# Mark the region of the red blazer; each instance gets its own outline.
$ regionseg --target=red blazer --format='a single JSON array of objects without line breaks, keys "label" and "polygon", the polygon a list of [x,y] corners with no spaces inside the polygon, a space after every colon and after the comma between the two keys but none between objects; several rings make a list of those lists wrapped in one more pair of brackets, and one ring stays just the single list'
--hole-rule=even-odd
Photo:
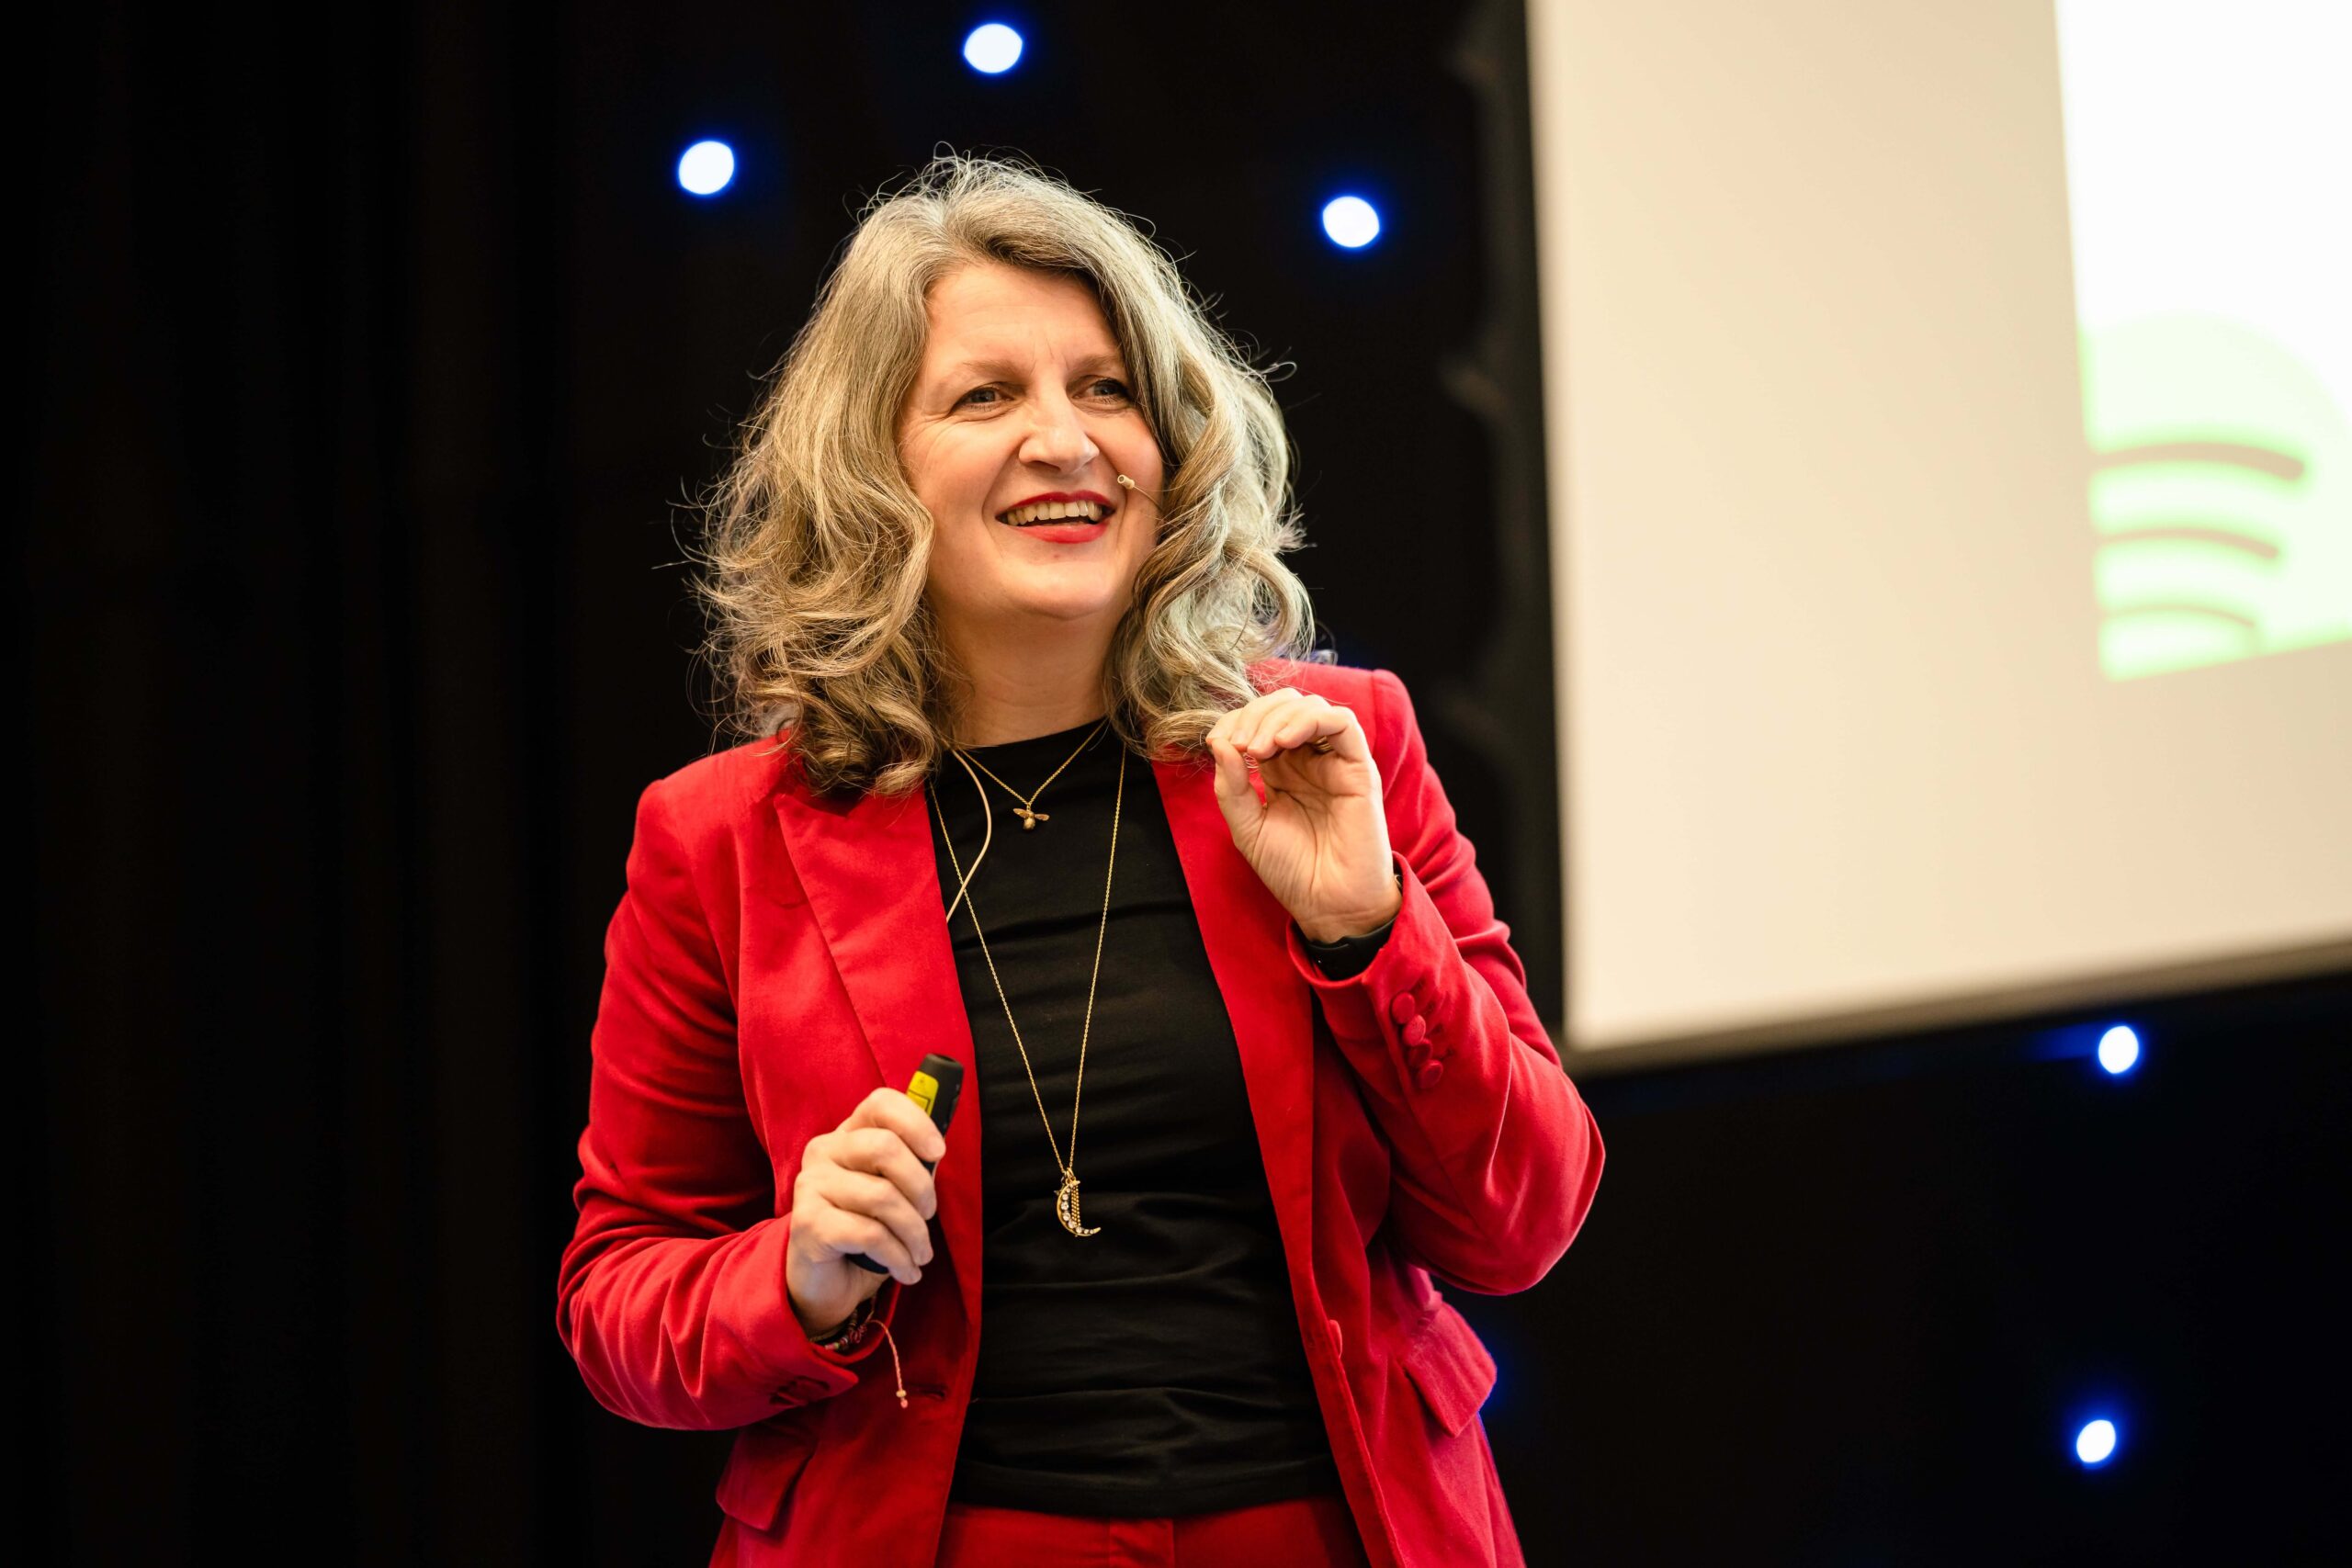
[{"label": "red blazer", "polygon": [[[840,1356],[809,1345],[783,1284],[791,1195],[803,1147],[880,1084],[902,1089],[927,1051],[975,1063],[921,795],[827,801],[763,741],[697,761],[644,791],[623,897],[607,935],[575,1233],[560,1265],[559,1331],[599,1402],[650,1426],[741,1429],[717,1493],[725,1518],[715,1562],[926,1566],[933,1562],[982,1327],[979,1097],[967,1093],[939,1168],[934,1261],[911,1291],[886,1281],[876,1314],[895,1337],[910,1404],[902,1408],[881,1334]],[[1490,1356],[1431,1280],[1489,1295],[1528,1290],[1563,1256],[1588,1210],[1602,1165],[1602,1144],[1524,991],[1524,975],[1435,775],[1402,682],[1385,671],[1281,664],[1269,682],[1321,694],[1357,713],[1380,771],[1404,903],[1386,944],[1363,975],[1323,979],[1290,919],[1231,842],[1204,761],[1152,764],[1209,958],[1232,1021],[1309,1366],[1349,1506],[1374,1565],[1519,1564],[1522,1560],[1478,1412],[1496,1377]]]}]

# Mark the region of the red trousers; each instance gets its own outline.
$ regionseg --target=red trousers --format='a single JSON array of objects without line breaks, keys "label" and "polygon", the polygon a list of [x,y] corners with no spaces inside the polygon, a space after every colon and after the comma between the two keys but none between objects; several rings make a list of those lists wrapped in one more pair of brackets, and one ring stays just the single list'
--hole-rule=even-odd
[{"label": "red trousers", "polygon": [[1330,1495],[1200,1515],[1174,1517],[1090,1517],[966,1505],[949,1502],[935,1568],[1366,1568],[1367,1559],[1345,1501]]}]

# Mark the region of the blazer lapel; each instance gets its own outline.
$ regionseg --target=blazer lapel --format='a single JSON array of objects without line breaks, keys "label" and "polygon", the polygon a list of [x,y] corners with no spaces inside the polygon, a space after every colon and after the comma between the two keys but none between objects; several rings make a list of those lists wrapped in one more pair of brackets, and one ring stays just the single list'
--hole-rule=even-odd
[{"label": "blazer lapel", "polygon": [[961,1174],[937,1187],[942,1249],[952,1260],[967,1323],[978,1323],[981,1234],[981,1152],[976,1056],[944,911],[929,823],[927,790],[895,798],[865,794],[848,804],[815,796],[789,783],[776,795],[777,812],[797,873],[847,993],[881,1084],[903,1090],[926,1054],[936,1052],[965,1066],[965,1091],[949,1130],[944,1166]]},{"label": "blazer lapel", "polygon": [[1290,917],[1237,849],[1216,798],[1209,763],[1186,760],[1156,761],[1153,765],[1210,964],[1230,1019],[1274,1207],[1295,1272],[1310,1258],[1313,1090],[1312,996],[1288,959],[1284,928]]},{"label": "blazer lapel", "polygon": [[[981,1180],[976,1055],[944,912],[924,790],[895,799],[866,794],[849,803],[824,800],[787,784],[775,796],[779,819],[808,902],[851,1001],[880,1082],[902,1089],[927,1051],[952,1056],[967,1069],[966,1102],[949,1129],[946,1162],[964,1174],[939,1187],[941,1241],[955,1268],[967,1320],[977,1325],[980,1316]],[[1311,1260],[1313,1063],[1311,994],[1290,964],[1283,933],[1288,916],[1232,843],[1204,762],[1163,759],[1152,765],[1212,971],[1231,1023],[1278,1224],[1295,1271]]]}]

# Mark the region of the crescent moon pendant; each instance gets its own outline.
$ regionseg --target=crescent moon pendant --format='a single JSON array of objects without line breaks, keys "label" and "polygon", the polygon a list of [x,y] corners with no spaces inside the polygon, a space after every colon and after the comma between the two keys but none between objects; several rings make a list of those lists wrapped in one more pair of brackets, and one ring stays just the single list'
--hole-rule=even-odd
[{"label": "crescent moon pendant", "polygon": [[1057,1190],[1056,1201],[1057,1215],[1063,1226],[1074,1235],[1086,1236],[1098,1234],[1101,1227],[1083,1227],[1080,1219],[1079,1179],[1075,1175],[1066,1173],[1065,1180]]}]

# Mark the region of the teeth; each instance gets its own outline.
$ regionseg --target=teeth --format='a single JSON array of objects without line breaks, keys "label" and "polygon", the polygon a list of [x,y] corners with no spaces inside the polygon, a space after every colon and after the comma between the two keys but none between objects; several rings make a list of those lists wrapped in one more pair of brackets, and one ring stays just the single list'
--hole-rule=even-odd
[{"label": "teeth", "polygon": [[1003,514],[1002,520],[1009,525],[1023,525],[1038,522],[1070,519],[1091,522],[1107,515],[1109,509],[1095,502],[1057,502],[1017,507]]}]

